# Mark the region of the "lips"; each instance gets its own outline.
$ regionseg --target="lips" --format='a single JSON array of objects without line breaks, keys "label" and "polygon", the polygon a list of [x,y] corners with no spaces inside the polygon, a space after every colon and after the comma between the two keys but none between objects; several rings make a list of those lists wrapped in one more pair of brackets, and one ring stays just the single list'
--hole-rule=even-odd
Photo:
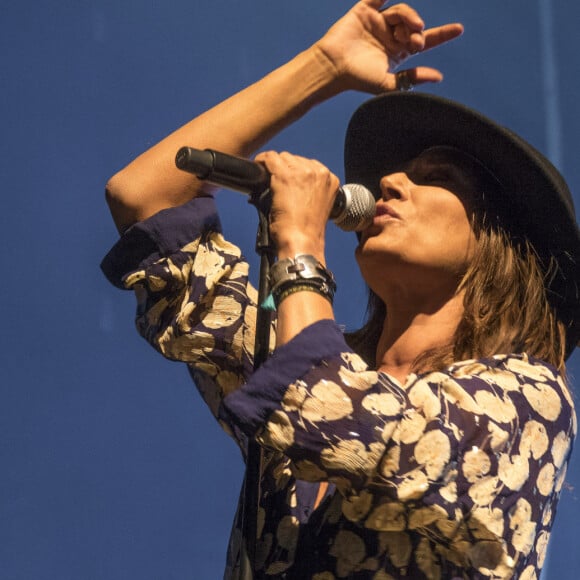
[{"label": "lips", "polygon": [[378,203],[376,209],[375,220],[381,222],[385,219],[385,215],[388,218],[400,219],[400,215],[390,206],[384,203]]},{"label": "lips", "polygon": [[361,243],[364,243],[369,237],[373,237],[381,233],[386,223],[401,219],[400,215],[390,206],[383,202],[378,202],[376,208],[375,217],[369,226],[362,232],[361,239]]}]

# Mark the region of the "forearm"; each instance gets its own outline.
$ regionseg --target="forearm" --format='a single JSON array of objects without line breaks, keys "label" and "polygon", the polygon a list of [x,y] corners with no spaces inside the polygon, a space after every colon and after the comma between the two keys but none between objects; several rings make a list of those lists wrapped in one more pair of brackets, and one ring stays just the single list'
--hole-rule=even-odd
[{"label": "forearm", "polygon": [[[334,320],[334,314],[331,302],[325,297],[314,291],[301,291],[289,295],[278,305],[277,314],[276,346],[280,347],[290,341],[303,330],[312,324],[321,320]],[[288,258],[292,259],[298,254],[310,254],[325,266],[324,237],[318,236],[302,237],[297,232],[286,236],[284,240],[278,240],[277,257],[281,260]]]},{"label": "forearm", "polygon": [[332,306],[328,300],[315,292],[303,291],[288,296],[280,305],[277,311],[276,346],[279,347],[287,343],[307,327],[316,322],[323,320],[334,320],[334,315]]},{"label": "forearm", "polygon": [[177,169],[174,161],[177,150],[185,145],[201,149],[210,148],[241,156],[248,156],[287,126],[302,116],[313,106],[339,92],[335,78],[335,71],[318,49],[314,47],[302,53],[289,62],[257,82],[202,114],[174,132],[145,152],[109,180],[107,187],[107,199],[117,227],[122,231],[135,222],[143,220],[165,208],[179,205],[200,194],[208,194],[211,189],[191,175]]}]

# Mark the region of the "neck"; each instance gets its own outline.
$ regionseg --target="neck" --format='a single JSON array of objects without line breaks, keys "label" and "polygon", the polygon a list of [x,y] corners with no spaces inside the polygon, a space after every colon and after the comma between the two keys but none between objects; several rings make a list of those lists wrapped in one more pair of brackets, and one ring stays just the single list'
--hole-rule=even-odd
[{"label": "neck", "polygon": [[448,345],[453,341],[455,332],[463,314],[463,293],[447,292],[431,293],[429,297],[418,300],[408,296],[401,296],[400,291],[384,300],[387,305],[387,315],[377,347],[377,369],[386,372],[403,384],[413,368],[413,363],[420,355],[429,350]]}]

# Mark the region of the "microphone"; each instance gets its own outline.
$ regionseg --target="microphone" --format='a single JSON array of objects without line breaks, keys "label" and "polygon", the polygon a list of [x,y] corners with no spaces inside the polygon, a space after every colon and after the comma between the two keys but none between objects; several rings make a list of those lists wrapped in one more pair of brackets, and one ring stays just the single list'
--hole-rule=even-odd
[{"label": "microphone", "polygon": [[[183,147],[177,152],[175,162],[178,168],[195,175],[200,179],[205,180],[220,186],[250,195],[263,193],[270,185],[270,174],[262,164],[242,158],[208,149],[200,150],[188,147]],[[345,184],[338,189],[330,217],[336,225],[345,231],[360,231],[366,228],[372,221],[375,215],[375,199],[371,192],[364,186],[359,184]]]}]

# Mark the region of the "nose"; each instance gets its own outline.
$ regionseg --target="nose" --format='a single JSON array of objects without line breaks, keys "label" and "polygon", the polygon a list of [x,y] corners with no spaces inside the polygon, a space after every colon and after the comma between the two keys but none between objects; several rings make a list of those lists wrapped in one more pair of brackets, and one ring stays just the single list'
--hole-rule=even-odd
[{"label": "nose", "polygon": [[409,192],[409,185],[410,181],[405,172],[398,172],[381,177],[380,184],[381,196],[384,201],[391,199],[396,199],[403,200],[408,198]]}]

